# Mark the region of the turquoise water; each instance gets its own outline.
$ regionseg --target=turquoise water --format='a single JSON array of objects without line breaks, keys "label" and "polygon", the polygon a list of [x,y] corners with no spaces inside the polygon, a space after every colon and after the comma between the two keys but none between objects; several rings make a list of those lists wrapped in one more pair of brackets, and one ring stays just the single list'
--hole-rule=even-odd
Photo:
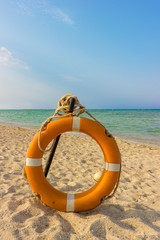
[{"label": "turquoise water", "polygon": [[[133,141],[139,142],[156,144],[160,145],[160,110],[89,110],[89,112],[107,128],[114,136],[129,139]],[[21,127],[38,129],[42,122],[46,120],[48,117],[53,115],[54,110],[0,110],[0,124],[20,126]],[[85,114],[82,116],[86,116]]]}]

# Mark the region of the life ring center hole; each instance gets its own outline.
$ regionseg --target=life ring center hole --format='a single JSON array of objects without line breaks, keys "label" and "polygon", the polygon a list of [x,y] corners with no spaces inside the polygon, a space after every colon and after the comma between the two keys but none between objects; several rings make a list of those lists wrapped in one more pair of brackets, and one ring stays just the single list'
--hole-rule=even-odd
[{"label": "life ring center hole", "polygon": [[[55,188],[63,192],[70,193],[76,193],[85,191],[92,187],[96,182],[94,179],[94,175],[99,172],[103,172],[104,168],[104,156],[100,146],[94,139],[89,136],[85,134],[72,133],[68,132],[61,135],[49,172],[47,178],[48,182]],[[46,153],[44,157],[43,163],[43,167],[45,167],[46,162],[49,156],[49,153]]]}]

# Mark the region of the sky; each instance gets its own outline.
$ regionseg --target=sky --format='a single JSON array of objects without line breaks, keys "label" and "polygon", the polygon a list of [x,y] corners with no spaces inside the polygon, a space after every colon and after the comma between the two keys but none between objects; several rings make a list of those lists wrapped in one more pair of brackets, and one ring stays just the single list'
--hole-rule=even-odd
[{"label": "sky", "polygon": [[89,109],[141,109],[160,108],[160,0],[38,0],[0,0],[0,109],[52,109],[57,107],[58,100],[64,95],[69,93],[77,96],[81,104],[85,106]]}]

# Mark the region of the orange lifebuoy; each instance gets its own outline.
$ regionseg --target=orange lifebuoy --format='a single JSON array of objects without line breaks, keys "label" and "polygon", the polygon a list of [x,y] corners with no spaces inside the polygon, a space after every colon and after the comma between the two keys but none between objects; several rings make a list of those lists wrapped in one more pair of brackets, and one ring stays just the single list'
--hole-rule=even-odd
[{"label": "orange lifebuoy", "polygon": [[85,118],[81,117],[66,117],[54,121],[49,123],[46,129],[41,132],[40,140],[42,149],[45,149],[50,142],[59,135],[65,132],[72,131],[78,131],[86,134],[90,136],[97,141],[101,148],[104,154],[105,168],[101,177],[97,183],[92,187],[88,190],[84,192],[75,194],[65,193],[58,190],[53,187],[47,180],[44,175],[42,167],[42,162],[43,152],[39,149],[38,144],[39,131],[35,136],[30,145],[27,153],[26,164],[26,172],[29,183],[34,193],[37,193],[42,202],[51,207],[58,210],[63,211],[71,211],[78,212],[88,210],[93,208],[99,205],[104,197],[109,196],[116,186],[118,182],[120,174],[120,154],[116,142],[112,136],[107,136],[106,130],[102,125],[95,121]]}]

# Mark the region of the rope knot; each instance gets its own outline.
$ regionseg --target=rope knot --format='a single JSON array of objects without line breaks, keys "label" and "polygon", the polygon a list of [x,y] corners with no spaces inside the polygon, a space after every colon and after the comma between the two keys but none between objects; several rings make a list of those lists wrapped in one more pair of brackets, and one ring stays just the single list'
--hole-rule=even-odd
[{"label": "rope knot", "polygon": [[74,98],[75,100],[75,104],[74,108],[75,110],[76,106],[80,104],[78,99],[77,97],[70,94],[67,94],[65,95],[61,98],[60,99],[58,103],[58,109],[59,107],[61,111],[67,113],[65,112],[69,112],[69,107],[71,98]]},{"label": "rope knot", "polygon": [[[74,115],[78,116],[84,112],[85,112],[86,109],[85,106],[82,106],[79,101],[77,97],[70,94],[67,94],[60,98],[60,99],[58,103],[58,107],[57,110],[56,110],[54,115],[63,116],[61,115],[65,116],[69,116]],[[71,98],[74,98],[75,100],[74,108],[73,113],[70,113],[69,111],[69,107]]]}]

